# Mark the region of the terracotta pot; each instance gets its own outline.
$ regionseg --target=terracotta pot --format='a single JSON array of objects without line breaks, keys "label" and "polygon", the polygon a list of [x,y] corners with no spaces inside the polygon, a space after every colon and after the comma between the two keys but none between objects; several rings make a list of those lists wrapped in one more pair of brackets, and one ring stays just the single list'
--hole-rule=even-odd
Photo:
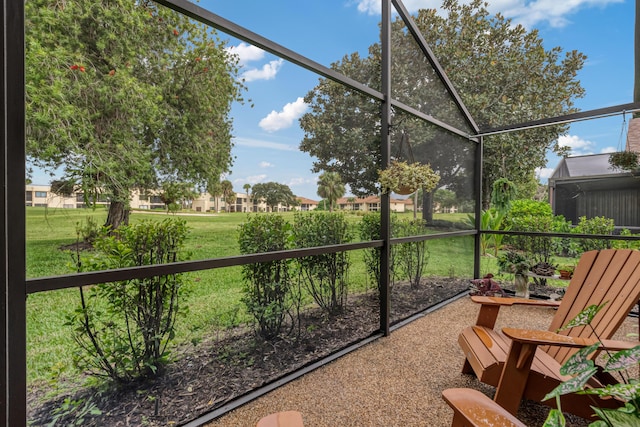
[{"label": "terracotta pot", "polygon": [[564,279],[567,280],[571,278],[573,273],[572,271],[566,270],[559,270],[560,279]]}]

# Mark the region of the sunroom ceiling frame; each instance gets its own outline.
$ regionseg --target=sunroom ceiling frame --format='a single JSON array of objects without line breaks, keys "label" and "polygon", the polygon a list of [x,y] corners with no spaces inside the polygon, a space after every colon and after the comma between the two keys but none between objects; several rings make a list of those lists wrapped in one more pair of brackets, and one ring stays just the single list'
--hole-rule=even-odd
[{"label": "sunroom ceiling frame", "polygon": [[575,113],[532,121],[498,127],[481,129],[474,137],[482,137],[519,131],[549,126],[590,120],[614,116],[628,113],[631,114],[640,111],[640,102],[635,102],[631,103],[623,104],[603,108],[583,111]]}]

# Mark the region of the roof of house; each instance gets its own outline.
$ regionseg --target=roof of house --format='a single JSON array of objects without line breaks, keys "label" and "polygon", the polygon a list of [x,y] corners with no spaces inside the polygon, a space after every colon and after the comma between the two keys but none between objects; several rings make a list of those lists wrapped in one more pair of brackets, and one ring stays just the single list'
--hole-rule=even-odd
[{"label": "roof of house", "polygon": [[300,201],[301,204],[303,204],[318,205],[319,203],[320,202],[310,199],[300,196],[296,196],[295,198]]},{"label": "roof of house", "polygon": [[566,157],[561,160],[556,167],[551,177],[552,179],[557,178],[586,177],[589,176],[597,176],[618,174],[621,172],[612,168],[609,162],[610,153],[588,155],[582,156]]}]

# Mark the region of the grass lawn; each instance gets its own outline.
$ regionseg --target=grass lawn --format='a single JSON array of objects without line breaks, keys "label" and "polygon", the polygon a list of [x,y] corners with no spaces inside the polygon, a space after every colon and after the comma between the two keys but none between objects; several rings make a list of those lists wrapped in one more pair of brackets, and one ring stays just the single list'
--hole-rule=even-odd
[{"label": "grass lawn", "polygon": [[[65,326],[66,316],[79,305],[79,294],[76,288],[29,295],[27,302],[28,344],[28,375],[30,384],[37,384],[43,381],[55,384],[59,378],[76,376],[71,362],[70,350],[74,344],[70,328]],[[196,344],[207,336],[214,336],[220,329],[245,321],[247,317],[240,299],[242,283],[240,266],[188,273],[190,279],[184,304],[188,309],[187,316],[178,320],[175,344],[186,343]],[[76,229],[90,217],[99,225],[107,218],[105,209],[62,209],[28,208],[26,222],[27,258],[27,278],[68,274],[74,271],[71,254],[58,248],[76,241]],[[240,254],[237,240],[238,226],[246,220],[247,214],[235,213],[183,216],[191,230],[185,246],[194,260],[236,255]],[[429,261],[426,275],[471,277],[473,261],[473,237],[457,237],[428,241]],[[349,275],[350,292],[360,292],[369,286],[361,251],[354,251],[350,253],[352,264]],[[147,219],[162,220],[168,216],[162,213],[132,212],[131,223]],[[356,229],[361,216],[347,215],[354,228],[354,241],[359,240]],[[467,214],[448,214],[437,218],[462,221]],[[295,213],[282,213],[286,219],[293,223]],[[410,218],[413,214],[407,213],[399,216]]]}]

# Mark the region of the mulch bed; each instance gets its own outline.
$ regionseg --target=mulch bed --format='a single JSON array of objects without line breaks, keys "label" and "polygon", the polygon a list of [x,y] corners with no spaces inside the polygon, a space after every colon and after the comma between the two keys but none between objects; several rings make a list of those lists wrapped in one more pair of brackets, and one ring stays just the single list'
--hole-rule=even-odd
[{"label": "mulch bed", "polygon": [[[37,426],[49,424],[57,414],[59,425],[70,425],[88,401],[102,412],[97,417],[86,413],[82,425],[93,426],[135,426],[140,425],[159,426],[183,424],[219,407],[232,400],[298,369],[340,350],[373,334],[379,329],[379,310],[377,292],[350,297],[347,309],[340,315],[328,317],[315,308],[301,313],[299,324],[288,337],[274,342],[258,339],[252,330],[239,328],[225,332],[223,336],[202,341],[196,345],[184,344],[172,353],[174,359],[160,376],[123,388],[102,390],[83,386],[74,394],[59,395],[53,398],[44,397],[51,391],[42,386],[30,391],[28,397],[30,425]],[[391,294],[392,322],[395,323],[469,289],[468,279],[429,278],[415,288],[405,284],[395,284]],[[65,399],[82,402],[62,410]]]}]

